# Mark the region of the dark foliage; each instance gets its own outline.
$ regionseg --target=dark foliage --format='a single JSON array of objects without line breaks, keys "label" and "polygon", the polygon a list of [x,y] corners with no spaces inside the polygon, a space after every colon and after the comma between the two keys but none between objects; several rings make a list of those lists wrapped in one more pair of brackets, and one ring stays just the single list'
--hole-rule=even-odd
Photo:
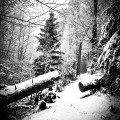
[{"label": "dark foliage", "polygon": [[37,76],[44,74],[44,73],[49,71],[49,61],[47,60],[47,56],[43,55],[40,55],[42,56],[38,56],[40,57],[34,60],[34,65],[33,69],[36,77]]}]

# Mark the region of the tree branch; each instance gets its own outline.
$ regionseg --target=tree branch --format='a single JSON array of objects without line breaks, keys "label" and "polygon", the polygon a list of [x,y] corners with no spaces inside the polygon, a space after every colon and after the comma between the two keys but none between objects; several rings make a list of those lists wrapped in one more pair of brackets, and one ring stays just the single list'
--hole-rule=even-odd
[{"label": "tree branch", "polygon": [[31,24],[35,25],[39,25],[43,26],[45,25],[39,24],[38,24],[31,22],[28,20],[27,21],[22,19],[10,16],[6,15],[0,14],[0,16],[5,16],[3,17],[11,18],[21,21]]}]

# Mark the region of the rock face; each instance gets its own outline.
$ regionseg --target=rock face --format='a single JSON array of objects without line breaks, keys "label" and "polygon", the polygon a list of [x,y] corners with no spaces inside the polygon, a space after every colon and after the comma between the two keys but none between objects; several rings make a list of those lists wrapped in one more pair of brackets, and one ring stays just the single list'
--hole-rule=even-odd
[{"label": "rock face", "polygon": [[120,71],[120,30],[118,30],[118,31],[114,33],[114,34],[107,43],[104,48],[103,51],[98,60],[98,62],[100,66],[100,68],[104,69],[105,71],[105,73],[112,75],[113,75],[114,79],[115,78],[119,75]]}]

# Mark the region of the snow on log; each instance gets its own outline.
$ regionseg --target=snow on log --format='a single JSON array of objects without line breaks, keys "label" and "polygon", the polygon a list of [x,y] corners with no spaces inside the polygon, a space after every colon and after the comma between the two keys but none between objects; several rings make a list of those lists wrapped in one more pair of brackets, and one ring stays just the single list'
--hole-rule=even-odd
[{"label": "snow on log", "polygon": [[54,72],[50,72],[39,76],[35,78],[33,78],[24,82],[19,83],[15,85],[6,86],[1,89],[0,90],[0,106],[4,106],[16,101],[20,99],[30,95],[36,92],[36,90],[39,91],[37,90],[41,90],[48,87],[50,85],[54,84],[54,80],[55,80],[60,77],[60,75],[58,71],[52,71]]},{"label": "snow on log", "polygon": [[82,92],[84,92],[88,90],[95,89],[99,89],[100,87],[100,81],[97,79],[95,79],[91,81],[80,81],[78,84],[79,90]]},{"label": "snow on log", "polygon": [[88,91],[86,91],[81,94],[80,95],[81,100],[83,98],[85,98],[93,94],[91,92],[89,89]]},{"label": "snow on log", "polygon": [[79,89],[81,92],[85,92],[89,90],[95,89],[100,90],[100,87],[104,87],[107,86],[108,83],[105,82],[108,81],[111,77],[111,76],[107,74],[103,75],[101,74],[97,74],[95,75],[88,76],[88,74],[86,78],[84,75],[84,79],[79,82],[78,85]]},{"label": "snow on log", "polygon": [[92,83],[84,83],[80,82],[78,83],[79,89],[82,93],[83,92],[88,91],[86,90],[94,89],[96,85]]}]

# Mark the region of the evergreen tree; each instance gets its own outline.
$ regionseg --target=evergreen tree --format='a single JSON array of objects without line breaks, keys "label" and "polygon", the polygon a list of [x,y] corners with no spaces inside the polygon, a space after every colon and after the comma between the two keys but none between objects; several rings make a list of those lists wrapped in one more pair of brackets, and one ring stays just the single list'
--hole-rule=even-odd
[{"label": "evergreen tree", "polygon": [[40,45],[39,45],[37,50],[39,51],[46,52],[50,51],[54,46],[56,42],[57,43],[59,40],[58,39],[59,35],[57,30],[58,24],[56,21],[56,19],[53,12],[50,12],[50,18],[47,20],[46,21],[44,28],[39,29],[41,30],[41,32],[38,37],[37,35],[36,37],[39,41]]},{"label": "evergreen tree", "polygon": [[38,37],[37,35],[36,37],[39,41],[39,45],[37,49],[39,51],[43,52],[43,55],[39,56],[38,58],[34,60],[34,68],[33,68],[35,72],[35,76],[36,76],[46,73],[50,71],[52,71],[56,69],[60,69],[60,65],[62,64],[62,59],[61,54],[64,54],[59,50],[60,44],[60,38],[59,40],[60,34],[59,34],[57,29],[58,27],[58,22],[57,24],[55,16],[53,12],[50,12],[49,16],[50,15],[49,19],[47,19],[44,27],[45,28],[40,28],[41,32]]}]

